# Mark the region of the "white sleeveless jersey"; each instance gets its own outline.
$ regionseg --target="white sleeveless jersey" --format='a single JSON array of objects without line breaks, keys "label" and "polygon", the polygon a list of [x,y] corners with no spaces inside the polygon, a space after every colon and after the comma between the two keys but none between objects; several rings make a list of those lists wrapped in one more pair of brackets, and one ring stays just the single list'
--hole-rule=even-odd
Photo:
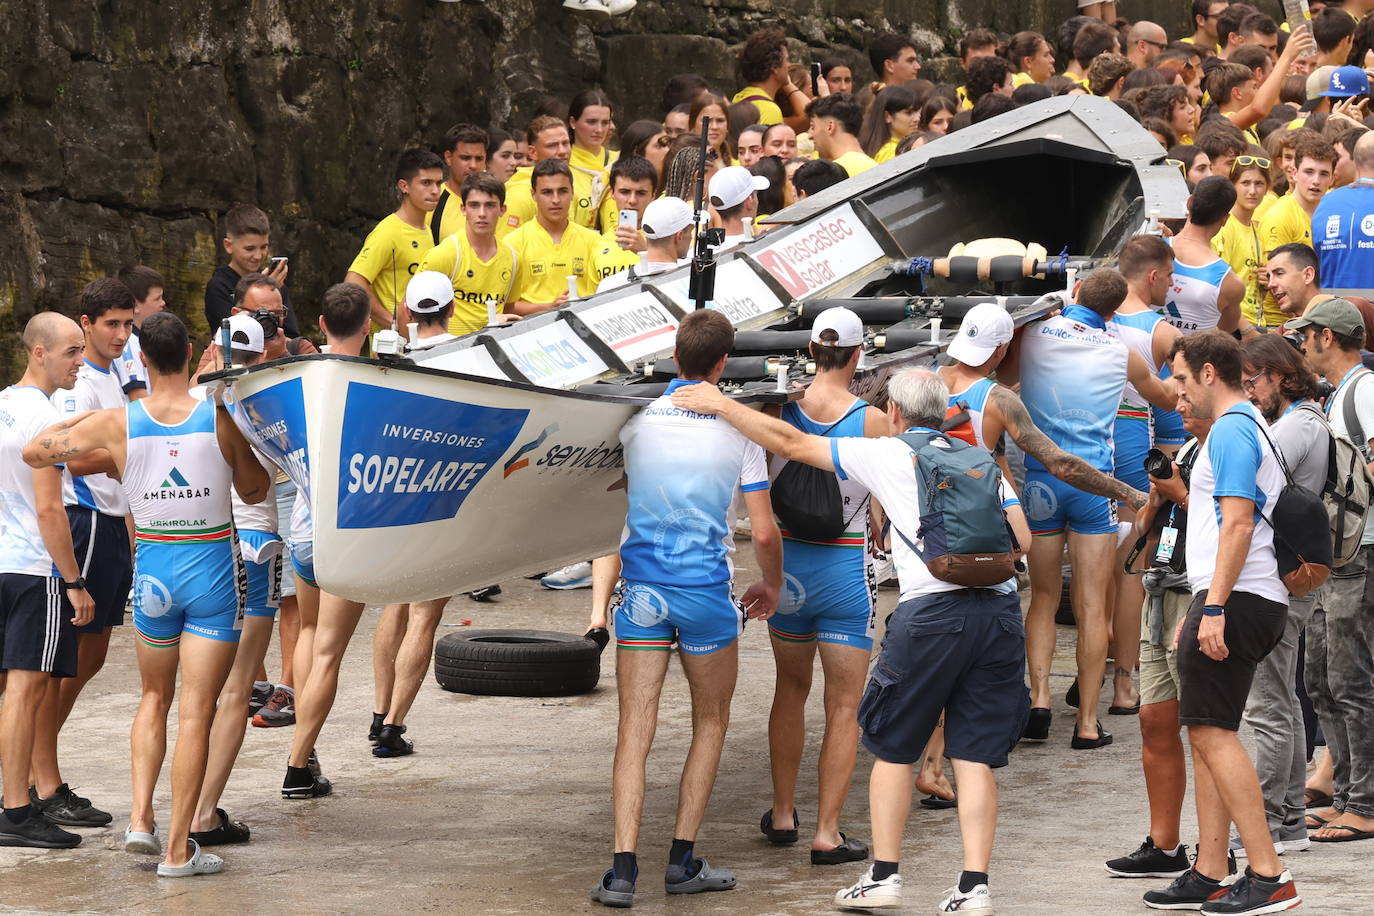
[{"label": "white sleeveless jersey", "polygon": [[[110,369],[102,369],[86,359],[80,369],[75,387],[70,390],[58,389],[51,398],[54,407],[66,417],[92,410],[124,407],[128,402],[113,365]],[[128,501],[119,482],[104,474],[94,474],[74,477],[64,469],[63,474],[64,505],[92,509],[103,514],[120,517],[128,515]]]},{"label": "white sleeveless jersey", "polygon": [[185,420],[175,425],[165,425],[151,418],[140,399],[127,406],[128,441],[123,486],[129,501],[139,541],[158,543],[206,543],[233,538],[231,514],[231,470],[220,451],[216,430],[216,412],[213,404],[202,400]]},{"label": "white sleeveless jersey", "polygon": [[1201,266],[1191,265],[1175,259],[1172,284],[1165,307],[1166,319],[1185,334],[1194,331],[1216,329],[1220,316],[1218,304],[1221,286],[1230,269],[1229,264],[1219,257]]},{"label": "white sleeveless jersey", "polygon": [[[1117,314],[1108,323],[1108,329],[1116,334],[1128,348],[1141,356],[1154,373],[1158,373],[1160,367],[1156,364],[1153,348],[1153,335],[1157,324],[1166,319],[1157,312],[1148,309],[1144,311],[1125,315]],[[1133,384],[1127,382],[1121,400],[1121,414],[1136,416],[1142,419],[1148,419],[1150,404],[1137,390]]]}]

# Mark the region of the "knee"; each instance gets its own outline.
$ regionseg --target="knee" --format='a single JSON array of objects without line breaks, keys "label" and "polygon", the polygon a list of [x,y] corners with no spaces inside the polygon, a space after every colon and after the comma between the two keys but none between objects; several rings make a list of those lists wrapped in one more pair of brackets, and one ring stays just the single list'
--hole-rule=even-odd
[{"label": "knee", "polygon": [[[1142,705],[1139,712],[1142,737],[1146,742],[1157,742],[1163,740],[1178,740],[1180,725],[1178,719],[1176,702]],[[1168,706],[1168,709],[1158,708]]]}]

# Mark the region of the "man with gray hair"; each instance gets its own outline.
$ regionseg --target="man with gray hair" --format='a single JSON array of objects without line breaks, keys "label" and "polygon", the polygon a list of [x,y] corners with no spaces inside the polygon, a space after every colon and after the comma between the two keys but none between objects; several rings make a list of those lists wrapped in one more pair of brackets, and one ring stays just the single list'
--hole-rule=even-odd
[{"label": "man with gray hair", "polygon": [[[870,780],[874,864],[859,881],[834,896],[841,907],[866,909],[901,905],[901,879],[898,871],[903,833],[911,802],[914,770],[943,710],[946,714],[947,748],[960,788],[959,816],[963,841],[964,871],[940,905],[939,913],[990,909],[987,872],[996,824],[996,786],[991,769],[1004,765],[1027,720],[1029,698],[1025,684],[1024,633],[1014,579],[986,588],[970,588],[936,577],[909,542],[920,537],[921,501],[913,448],[902,438],[827,437],[810,434],[725,397],[715,386],[697,385],[675,391],[674,406],[701,414],[716,414],[774,455],[836,472],[841,481],[852,479],[866,486],[883,506],[902,537],[894,539],[894,557],[901,589],[899,605],[888,620],[886,638],[858,712],[864,744],[876,757]],[[945,416],[950,392],[937,375],[926,369],[907,369],[888,381],[888,417],[893,429],[927,436],[932,446],[949,448],[949,440],[938,430]],[[1008,482],[999,481],[1000,503],[1015,540],[1012,550],[1019,556],[1030,539],[1029,526]]]}]

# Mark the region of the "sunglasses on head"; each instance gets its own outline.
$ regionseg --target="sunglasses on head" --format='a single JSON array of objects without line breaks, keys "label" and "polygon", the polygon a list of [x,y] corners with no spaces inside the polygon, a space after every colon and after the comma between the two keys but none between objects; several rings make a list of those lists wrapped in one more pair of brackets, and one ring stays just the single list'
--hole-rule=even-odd
[{"label": "sunglasses on head", "polygon": [[1235,158],[1232,168],[1233,173],[1237,168],[1244,168],[1254,166],[1267,170],[1271,167],[1272,163],[1270,159],[1264,157],[1251,155],[1242,155]]},{"label": "sunglasses on head", "polygon": [[1187,164],[1181,160],[1173,158],[1165,158],[1164,163],[1178,169],[1184,175],[1185,179],[1187,175]]}]

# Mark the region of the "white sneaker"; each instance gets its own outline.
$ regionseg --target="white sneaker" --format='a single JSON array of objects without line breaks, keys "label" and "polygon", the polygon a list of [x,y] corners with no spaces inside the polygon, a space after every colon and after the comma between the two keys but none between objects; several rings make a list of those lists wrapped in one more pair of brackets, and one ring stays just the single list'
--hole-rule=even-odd
[{"label": "white sneaker", "polygon": [[546,588],[560,590],[587,588],[591,586],[591,562],[582,562],[567,566],[546,575],[540,579],[541,585]]},{"label": "white sneaker", "polygon": [[[1228,850],[1235,858],[1239,860],[1248,858],[1248,854],[1238,835],[1233,834],[1230,838],[1228,845]],[[1275,854],[1283,857],[1289,849],[1285,841],[1274,841]],[[1310,848],[1310,840],[1308,845]]]},{"label": "white sneaker", "polygon": [[873,880],[873,870],[871,865],[861,879],[849,887],[836,893],[834,898],[835,904],[843,908],[870,909],[899,907],[901,903],[901,890],[902,884],[900,874],[894,874],[880,881]]},{"label": "white sneaker", "polygon": [[974,912],[989,916],[994,912],[988,885],[981,884],[974,887],[972,891],[966,893],[959,891],[958,886],[950,888],[937,910],[937,913],[966,912]]}]

